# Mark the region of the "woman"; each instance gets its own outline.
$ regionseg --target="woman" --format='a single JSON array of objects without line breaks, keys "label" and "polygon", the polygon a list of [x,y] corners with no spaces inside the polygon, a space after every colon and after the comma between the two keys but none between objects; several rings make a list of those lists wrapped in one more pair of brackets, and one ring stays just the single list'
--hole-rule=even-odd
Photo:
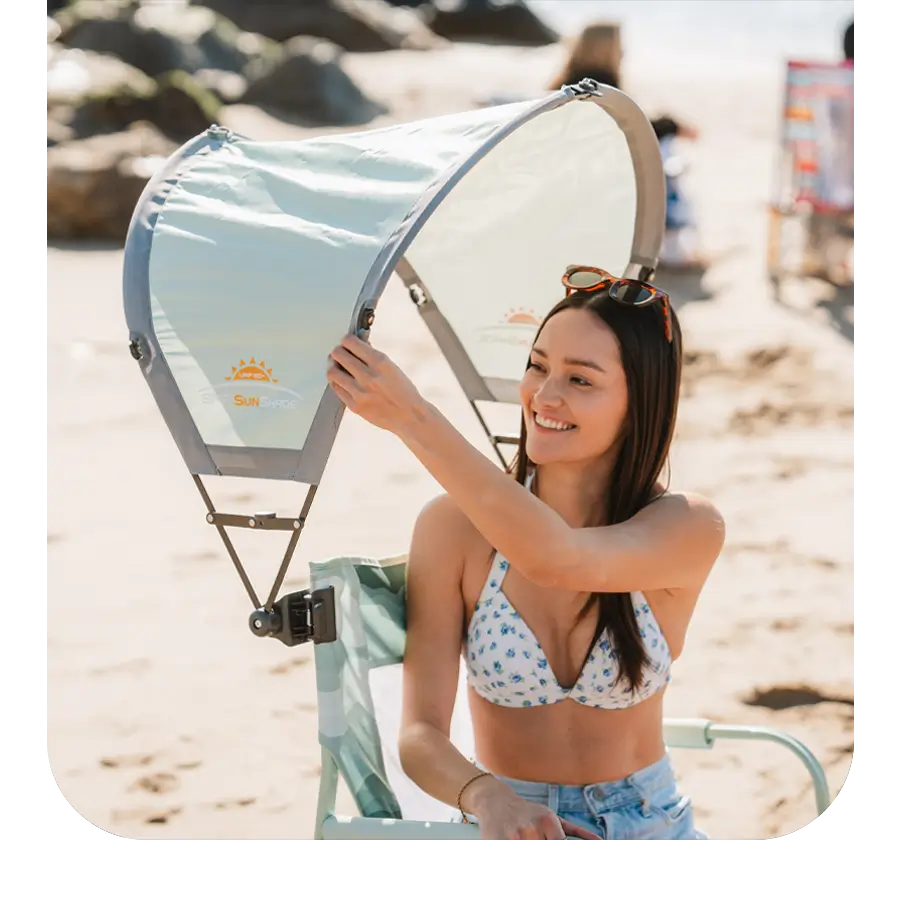
[{"label": "woman", "polygon": [[[584,27],[577,37],[561,70],[549,83],[548,89],[552,91],[561,89],[565,85],[575,84],[587,78],[620,90],[621,76],[621,64],[624,56],[619,25],[613,22],[597,22]],[[659,140],[676,136],[693,140],[699,136],[697,130],[691,126],[677,122],[669,116],[662,116],[650,121]]]},{"label": "woman", "polygon": [[[680,177],[684,169],[684,163],[677,152],[675,139],[696,140],[699,136],[697,129],[664,114],[650,120],[660,145],[666,178],[666,228],[660,256],[661,265],[671,270],[702,271],[709,267],[699,249],[694,211],[683,191]],[[577,37],[561,70],[548,85],[548,90],[559,90],[563,85],[576,84],[584,79],[590,79],[617,89],[621,89],[621,64],[624,56],[619,25],[613,22],[598,22],[585,26]]]},{"label": "woman", "polygon": [[[674,431],[682,366],[681,329],[665,294],[650,285],[621,281],[590,267],[569,267],[562,279],[567,293],[540,325],[520,387],[522,422],[518,455],[510,478],[463,438],[386,356],[351,335],[333,353],[327,378],[348,409],[398,436],[446,491],[423,509],[415,526],[408,564],[408,624],[400,756],[405,771],[424,791],[478,820],[484,839],[562,839],[567,835],[598,839],[697,839],[689,800],[678,793],[662,736],[662,705],[671,662],[680,656],[693,608],[723,544],[724,528],[720,513],[701,496],[669,492],[659,481]],[[462,757],[448,738],[462,650],[468,667],[469,701],[479,767]]]}]

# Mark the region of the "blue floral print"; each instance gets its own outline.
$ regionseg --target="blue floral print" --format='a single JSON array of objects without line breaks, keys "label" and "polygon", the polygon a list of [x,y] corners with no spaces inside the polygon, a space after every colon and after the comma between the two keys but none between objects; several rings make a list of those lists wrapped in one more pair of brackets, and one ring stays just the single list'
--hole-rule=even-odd
[{"label": "blue floral print", "polygon": [[[510,707],[527,707],[553,704],[570,698],[583,705],[612,709],[625,708],[643,700],[665,687],[670,681],[671,654],[650,607],[641,593],[632,593],[632,600],[649,661],[646,677],[633,693],[624,680],[616,681],[619,673],[618,656],[607,632],[603,634],[588,655],[584,668],[571,688],[564,688],[557,680],[539,642],[502,590],[503,580],[510,564],[496,553],[488,580],[475,608],[468,628],[466,660],[470,682],[477,692],[494,704]],[[480,628],[490,617],[494,626],[484,629]],[[505,680],[492,682],[500,674]]]}]

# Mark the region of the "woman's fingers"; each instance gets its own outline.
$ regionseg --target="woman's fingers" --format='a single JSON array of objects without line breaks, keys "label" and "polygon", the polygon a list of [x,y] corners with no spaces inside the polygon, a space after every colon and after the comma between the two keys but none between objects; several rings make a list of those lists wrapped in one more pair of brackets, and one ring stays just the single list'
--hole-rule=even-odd
[{"label": "woman's fingers", "polygon": [[346,407],[352,411],[354,411],[354,401],[352,397],[348,392],[344,390],[338,385],[332,384],[332,389],[338,398]]},{"label": "woman's fingers", "polygon": [[335,391],[341,390],[352,398],[356,389],[356,382],[353,376],[347,372],[341,370],[334,361],[328,368],[326,374],[327,379]]},{"label": "woman's fingers", "polygon": [[341,342],[341,346],[346,350],[368,365],[372,366],[378,363],[383,356],[383,354],[376,350],[369,344],[363,341],[354,335],[350,334],[344,337]]},{"label": "woman's fingers", "polygon": [[564,834],[570,836],[582,839],[602,839],[601,837],[585,828],[569,822],[561,818],[559,820]]},{"label": "woman's fingers", "polygon": [[332,360],[344,368],[352,377],[361,382],[367,381],[371,377],[371,373],[367,365],[363,361],[348,350],[341,346],[334,349],[330,355]]}]

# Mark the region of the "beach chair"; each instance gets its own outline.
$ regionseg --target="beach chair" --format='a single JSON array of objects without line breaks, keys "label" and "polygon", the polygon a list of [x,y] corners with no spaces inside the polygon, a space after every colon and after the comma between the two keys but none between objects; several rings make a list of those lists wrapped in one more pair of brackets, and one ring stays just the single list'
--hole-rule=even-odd
[{"label": "beach chair", "polygon": [[789,61],[787,65],[780,138],[769,221],[768,260],[769,275],[777,289],[786,277],[816,276],[843,287],[853,282],[852,257],[854,231],[853,140],[854,103],[853,86],[854,65],[852,61],[831,64]]},{"label": "beach chair", "polygon": [[[322,632],[313,634],[318,697],[319,740],[322,752],[322,768],[314,835],[315,839],[480,839],[477,826],[454,823],[458,812],[425,794],[403,773],[397,748],[400,722],[401,668],[405,643],[405,558],[380,560],[344,557],[310,565],[310,597],[324,611]],[[786,733],[759,726],[717,724],[705,719],[665,719],[664,734],[668,748],[712,749],[719,740],[759,740],[777,743],[795,754],[811,777],[817,815],[829,805],[829,793],[824,770],[807,747]],[[452,743],[467,757],[474,759],[463,666],[450,730]],[[347,785],[360,815],[339,817],[334,810],[339,775]]]},{"label": "beach chair", "polygon": [[[349,331],[367,337],[391,275],[398,275],[474,410],[501,466],[515,438],[497,427],[497,410],[517,408],[517,388],[536,329],[560,294],[559,275],[571,262],[588,261],[615,274],[650,280],[656,267],[665,224],[665,187],[659,145],[650,123],[626,94],[587,80],[534,100],[362,132],[333,134],[295,142],[254,142],[215,125],[173,153],[148,183],[133,214],[124,252],[123,290],[129,347],[202,498],[206,521],[218,531],[253,606],[248,625],[255,636],[274,638],[291,647],[310,641],[315,644],[323,766],[317,836],[357,836],[373,826],[381,837],[405,837],[410,816],[435,820],[420,833],[435,837],[441,811],[424,805],[386,756],[379,736],[395,727],[376,727],[372,700],[382,674],[396,670],[403,653],[402,566],[365,563],[314,567],[310,589],[279,594],[306,523],[344,412],[325,377],[329,352]],[[294,514],[218,511],[202,478],[240,476],[306,484],[306,498]],[[267,594],[256,592],[231,541],[228,528],[287,532],[285,555]],[[348,782],[362,816],[346,828],[331,813],[337,772]],[[727,733],[708,724],[681,723],[672,734],[703,747]],[[324,583],[334,568],[353,584],[349,595],[339,580]],[[444,823],[457,836],[477,836],[477,830]]]}]

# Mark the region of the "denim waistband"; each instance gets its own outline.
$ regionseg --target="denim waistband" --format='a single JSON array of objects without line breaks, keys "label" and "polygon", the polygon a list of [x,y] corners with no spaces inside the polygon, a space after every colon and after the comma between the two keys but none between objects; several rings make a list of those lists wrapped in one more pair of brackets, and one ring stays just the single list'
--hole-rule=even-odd
[{"label": "denim waistband", "polygon": [[647,805],[654,795],[669,788],[675,789],[675,775],[667,753],[660,760],[621,779],[584,785],[568,785],[518,780],[492,773],[500,780],[512,787],[516,794],[528,800],[546,805],[559,812],[582,810],[587,804],[597,812],[610,811],[621,807],[639,804]]}]

